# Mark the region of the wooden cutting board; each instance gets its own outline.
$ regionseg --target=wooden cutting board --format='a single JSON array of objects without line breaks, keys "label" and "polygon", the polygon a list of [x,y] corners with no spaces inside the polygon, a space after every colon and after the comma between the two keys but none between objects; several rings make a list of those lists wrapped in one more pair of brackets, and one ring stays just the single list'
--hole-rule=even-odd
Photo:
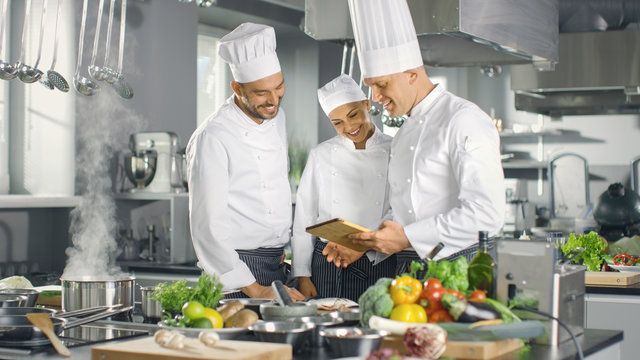
[{"label": "wooden cutting board", "polygon": [[224,360],[238,359],[245,360],[292,360],[292,345],[263,342],[224,340],[219,341],[220,347],[213,348],[207,347],[195,338],[186,338],[184,349],[178,350],[162,347],[156,343],[153,337],[145,337],[145,338],[92,347],[92,360],[168,360],[201,359]]},{"label": "wooden cutting board", "polygon": [[585,285],[630,285],[635,284],[640,282],[640,273],[630,272],[601,272],[585,271]]},{"label": "wooden cutting board", "polygon": [[[519,339],[506,339],[495,341],[448,341],[445,352],[440,356],[444,358],[467,359],[491,359],[514,351],[519,349],[523,346],[523,342]],[[402,337],[396,336],[385,337],[380,347],[384,347],[396,349],[405,355],[409,355],[403,343]]]},{"label": "wooden cutting board", "polygon": [[371,249],[368,247],[363,245],[355,244],[347,236],[351,234],[363,232],[370,232],[370,230],[361,226],[339,218],[335,218],[306,228],[306,232],[311,234],[357,251],[365,251]]}]

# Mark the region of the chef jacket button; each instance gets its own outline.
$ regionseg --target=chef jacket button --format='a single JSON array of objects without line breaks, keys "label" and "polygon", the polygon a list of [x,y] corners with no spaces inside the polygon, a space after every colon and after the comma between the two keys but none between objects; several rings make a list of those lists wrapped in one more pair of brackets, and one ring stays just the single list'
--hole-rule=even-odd
[{"label": "chef jacket button", "polygon": [[337,151],[337,147],[333,146],[335,147],[332,147],[332,151]]},{"label": "chef jacket button", "polygon": [[410,150],[413,151],[415,150],[415,146],[410,146]]},{"label": "chef jacket button", "polygon": [[331,174],[332,176],[336,176],[337,174],[337,172],[336,171],[332,171]]},{"label": "chef jacket button", "polygon": [[260,160],[261,160],[261,155],[257,155],[257,159]]},{"label": "chef jacket button", "polygon": [[276,234],[276,238],[280,239],[281,236],[278,234]]},{"label": "chef jacket button", "polygon": [[413,212],[410,208],[408,211],[409,214],[413,214]]},{"label": "chef jacket button", "polygon": [[377,177],[381,177],[384,175],[381,173],[377,173]]},{"label": "chef jacket button", "polygon": [[376,200],[375,205],[380,205],[380,203],[381,202],[377,201]]},{"label": "chef jacket button", "polygon": [[270,214],[272,214],[272,210],[271,209],[267,209],[267,213]]},{"label": "chef jacket button", "polygon": [[423,120],[419,120],[419,124],[422,124],[424,121]]},{"label": "chef jacket button", "polygon": [[334,204],[338,204],[340,202],[336,199],[334,199],[333,202]]},{"label": "chef jacket button", "polygon": [[393,157],[393,153],[390,153],[389,156],[391,159]]},{"label": "chef jacket button", "polygon": [[249,132],[245,132],[245,136],[248,136],[249,134]]},{"label": "chef jacket button", "polygon": [[411,183],[412,179],[410,178],[408,178],[407,181],[409,183]]}]

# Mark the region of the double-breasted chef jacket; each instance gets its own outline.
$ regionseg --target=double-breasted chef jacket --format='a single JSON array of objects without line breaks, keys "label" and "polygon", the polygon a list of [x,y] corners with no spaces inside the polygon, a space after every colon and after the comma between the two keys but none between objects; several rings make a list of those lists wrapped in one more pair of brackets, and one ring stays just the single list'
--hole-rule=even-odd
[{"label": "double-breasted chef jacket", "polygon": [[248,267],[239,257],[235,249],[246,250],[283,247],[289,242],[292,213],[291,192],[288,177],[287,141],[284,111],[282,107],[274,118],[264,120],[262,124],[258,124],[248,117],[235,103],[233,94],[223,106],[194,132],[187,147],[189,188],[190,192],[189,203],[191,232],[194,248],[201,268],[208,273],[217,274],[226,291],[247,286],[256,281]]}]

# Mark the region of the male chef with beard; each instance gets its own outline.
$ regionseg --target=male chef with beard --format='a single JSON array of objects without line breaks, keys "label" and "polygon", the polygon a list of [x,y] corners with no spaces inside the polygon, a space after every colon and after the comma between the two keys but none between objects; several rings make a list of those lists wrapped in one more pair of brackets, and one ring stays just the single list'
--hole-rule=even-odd
[{"label": "male chef with beard", "polygon": [[[193,245],[201,267],[205,272],[217,275],[225,290],[241,290],[229,297],[275,298],[270,284],[276,279],[286,283],[287,277],[283,260],[284,247],[290,240],[289,230],[292,219],[292,209],[288,170],[287,141],[284,110],[279,109],[285,89],[284,81],[276,51],[276,39],[273,27],[251,23],[243,23],[220,40],[217,53],[230,67],[234,80],[230,83],[234,94],[193,133],[187,146],[190,226]],[[304,299],[303,295],[294,289],[289,289],[289,295],[295,300]]]},{"label": "male chef with beard", "polygon": [[424,67],[421,50],[406,0],[348,0],[358,57],[365,84],[371,88],[374,101],[382,104],[391,118],[406,115],[406,120],[392,140],[388,176],[393,221],[384,221],[377,231],[352,235],[356,242],[383,253],[397,254],[398,273],[406,272],[411,261],[422,259],[441,241],[445,246],[438,257],[451,259],[461,256],[471,259],[478,250],[478,230],[488,230],[493,237],[503,226],[505,206],[504,176],[501,164],[499,135],[489,116],[476,105],[447,91],[430,80]]}]

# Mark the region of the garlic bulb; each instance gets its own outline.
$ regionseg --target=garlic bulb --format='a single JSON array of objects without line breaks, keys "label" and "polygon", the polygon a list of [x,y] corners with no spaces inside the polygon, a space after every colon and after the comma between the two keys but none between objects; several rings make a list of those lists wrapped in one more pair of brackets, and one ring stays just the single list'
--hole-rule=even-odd
[{"label": "garlic bulb", "polygon": [[154,336],[155,342],[164,347],[175,349],[183,349],[185,345],[185,336],[176,331],[160,330]]}]

